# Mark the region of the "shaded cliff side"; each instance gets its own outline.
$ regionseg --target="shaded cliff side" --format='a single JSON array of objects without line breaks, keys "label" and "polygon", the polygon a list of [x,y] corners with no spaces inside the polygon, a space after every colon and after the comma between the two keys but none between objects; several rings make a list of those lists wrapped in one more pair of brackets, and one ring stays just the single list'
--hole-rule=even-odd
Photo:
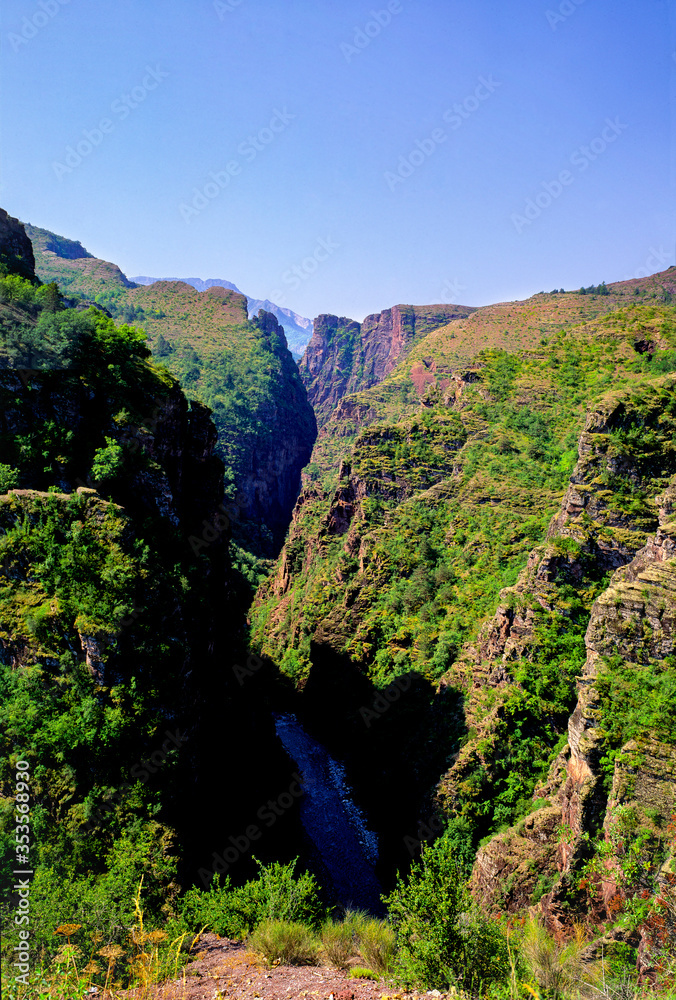
[{"label": "shaded cliff side", "polygon": [[64,294],[92,302],[107,310],[117,323],[136,323],[147,333],[154,356],[176,376],[187,396],[210,406],[218,434],[216,453],[223,460],[226,494],[231,510],[235,560],[254,585],[259,573],[257,558],[274,556],[279,552],[300,486],[300,470],[308,462],[316,434],[315,419],[281,326],[267,312],[249,321],[246,296],[216,284],[201,292],[184,282],[167,280],[140,286],[128,280],[116,265],[95,258],[79,243],[29,225],[28,231],[34,241],[38,272],[43,280],[56,281]]},{"label": "shaded cliff side", "polygon": [[[34,778],[33,807],[39,836],[31,847],[31,865],[59,880],[72,870],[101,873],[117,843],[135,857],[147,850],[171,864],[180,857],[184,882],[190,884],[222,844],[223,829],[237,829],[260,805],[262,798],[288,785],[287,765],[264,707],[237,681],[236,661],[244,662],[243,620],[227,552],[233,511],[223,501],[223,464],[215,453],[217,433],[205,406],[187,400],[175,378],[153,363],[143,335],[95,310],[66,310],[57,298],[39,299],[30,280],[0,277],[0,315],[9,324],[19,320],[38,334],[51,333],[57,365],[47,370],[5,368],[0,374],[0,670],[1,792],[11,802],[16,759],[27,760]],[[0,826],[0,859],[4,892],[14,856],[12,811],[5,811]],[[209,795],[216,777],[247,741],[255,745],[229,778],[225,797]],[[276,853],[264,842],[260,857]]]},{"label": "shaded cliff side", "polygon": [[0,209],[0,264],[7,268],[8,273],[17,274],[29,280],[35,280],[35,260],[32,245],[21,223],[16,219],[10,216],[4,209]]}]

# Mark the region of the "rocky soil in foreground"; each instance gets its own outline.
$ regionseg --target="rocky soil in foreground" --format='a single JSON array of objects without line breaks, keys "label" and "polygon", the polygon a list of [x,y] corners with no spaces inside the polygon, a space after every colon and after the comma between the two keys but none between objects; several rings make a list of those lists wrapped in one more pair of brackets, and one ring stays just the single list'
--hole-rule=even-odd
[{"label": "rocky soil in foreground", "polygon": [[196,960],[185,968],[179,978],[148,990],[144,988],[106,995],[105,1000],[216,1000],[288,1000],[292,998],[315,998],[319,1000],[418,1000],[424,997],[449,998],[452,994],[437,992],[403,992],[391,983],[369,981],[350,978],[349,973],[322,966],[277,966],[269,969],[259,957],[247,950],[245,944],[205,933],[200,940]]}]

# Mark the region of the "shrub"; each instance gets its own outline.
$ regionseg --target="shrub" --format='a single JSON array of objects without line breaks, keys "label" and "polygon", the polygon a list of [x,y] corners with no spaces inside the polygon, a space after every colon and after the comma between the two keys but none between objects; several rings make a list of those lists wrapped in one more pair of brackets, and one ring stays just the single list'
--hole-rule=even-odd
[{"label": "shrub", "polygon": [[266,920],[257,927],[250,938],[251,949],[263,956],[269,965],[278,962],[290,965],[317,965],[318,942],[312,931],[305,925],[297,922],[278,920]]},{"label": "shrub", "polygon": [[554,939],[540,923],[532,919],[525,925],[522,943],[522,953],[532,977],[546,995],[554,1000],[559,1000],[572,994],[583,995],[585,985],[589,986],[589,976],[580,956],[585,944],[583,929],[577,924],[574,939],[563,947],[558,945]]},{"label": "shrub", "polygon": [[6,464],[0,464],[0,494],[5,494],[10,490],[18,488],[19,484],[19,474],[17,470]]},{"label": "shrub", "polygon": [[242,938],[264,920],[300,922],[316,930],[326,915],[318,890],[314,876],[306,872],[297,877],[293,874],[297,859],[285,865],[277,862],[261,867],[259,877],[240,887],[232,887],[229,877],[222,886],[217,875],[208,891],[193,888],[185,894],[181,908],[183,917],[190,929],[196,932],[205,927],[222,936]]},{"label": "shrub", "polygon": [[120,474],[124,466],[124,453],[122,448],[113,438],[105,436],[106,446],[96,450],[93,460],[91,472],[93,480],[98,483],[103,484],[115,480]]},{"label": "shrub", "polygon": [[372,970],[362,967],[355,966],[350,972],[350,977],[354,978],[372,980],[378,980],[378,975]]},{"label": "shrub", "polygon": [[423,847],[421,860],[413,865],[406,881],[399,878],[394,890],[385,900],[397,937],[397,953],[393,968],[394,974],[407,985],[435,989],[445,989],[456,983],[474,991],[495,982],[505,981],[509,974],[509,958],[506,940],[497,924],[488,920],[470,907],[470,899],[460,867],[448,851],[448,845],[441,841],[430,847]]}]

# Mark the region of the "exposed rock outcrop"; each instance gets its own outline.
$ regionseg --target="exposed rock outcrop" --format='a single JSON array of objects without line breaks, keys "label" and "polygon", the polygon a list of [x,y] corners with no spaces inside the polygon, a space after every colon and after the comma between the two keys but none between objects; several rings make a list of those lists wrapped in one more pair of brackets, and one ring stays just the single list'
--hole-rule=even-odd
[{"label": "exposed rock outcrop", "polygon": [[10,216],[4,209],[0,209],[0,263],[5,265],[10,273],[15,273],[30,280],[35,280],[35,261],[32,244],[19,220]]},{"label": "exposed rock outcrop", "polygon": [[406,350],[417,339],[452,320],[466,317],[475,310],[471,307],[438,305],[426,306],[397,305],[380,313],[367,316],[362,324],[344,317],[321,315],[314,321],[313,335],[299,364],[299,368],[320,427],[325,423],[343,396],[368,388],[382,381],[394,368]]}]

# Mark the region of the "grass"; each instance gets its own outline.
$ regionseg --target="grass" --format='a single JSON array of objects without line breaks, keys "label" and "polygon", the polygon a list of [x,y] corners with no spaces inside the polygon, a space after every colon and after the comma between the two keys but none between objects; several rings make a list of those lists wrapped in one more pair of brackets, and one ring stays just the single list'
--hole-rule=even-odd
[{"label": "grass", "polygon": [[319,943],[315,935],[306,925],[295,922],[275,920],[267,920],[258,926],[249,939],[251,949],[262,956],[270,967],[278,964],[295,965],[316,965],[318,960]]}]

